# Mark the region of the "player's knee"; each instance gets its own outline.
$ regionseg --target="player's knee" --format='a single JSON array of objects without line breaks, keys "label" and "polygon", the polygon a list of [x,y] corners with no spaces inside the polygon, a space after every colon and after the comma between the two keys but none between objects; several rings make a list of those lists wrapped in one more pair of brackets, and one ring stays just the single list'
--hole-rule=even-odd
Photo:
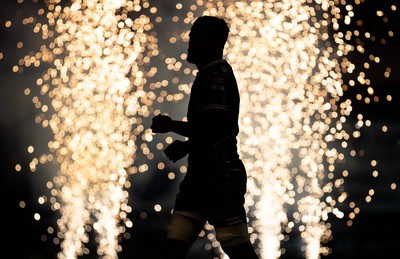
[{"label": "player's knee", "polygon": [[222,248],[232,247],[241,244],[248,242],[250,240],[246,224],[238,224],[238,225],[226,227],[220,227],[216,228],[216,237]]}]

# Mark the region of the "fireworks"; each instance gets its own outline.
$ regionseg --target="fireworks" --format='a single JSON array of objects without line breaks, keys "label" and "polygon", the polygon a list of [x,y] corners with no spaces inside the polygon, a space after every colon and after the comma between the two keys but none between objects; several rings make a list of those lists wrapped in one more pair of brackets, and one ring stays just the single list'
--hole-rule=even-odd
[{"label": "fireworks", "polygon": [[[284,252],[281,247],[286,235],[296,227],[300,231],[306,258],[313,259],[329,253],[329,248],[323,245],[331,237],[330,224],[326,223],[330,213],[341,219],[346,217],[337,205],[347,202],[348,193],[344,189],[347,170],[338,172],[337,164],[346,161],[346,150],[349,139],[360,137],[360,128],[372,124],[360,114],[354,130],[349,127],[347,117],[353,112],[353,102],[344,95],[357,85],[365,86],[367,96],[360,92],[355,98],[366,103],[379,101],[366,71],[381,59],[371,53],[360,71],[349,55],[355,52],[365,55],[367,47],[359,36],[362,32],[366,39],[385,43],[386,39],[361,30],[345,30],[355,17],[355,9],[362,2],[312,1],[194,1],[170,4],[176,13],[169,22],[163,17],[157,4],[144,1],[76,1],[66,4],[53,0],[46,3],[46,8],[39,9],[38,14],[46,17],[46,23],[37,22],[33,29],[49,44],[41,46],[38,52],[28,54],[13,68],[13,72],[22,72],[24,67],[40,67],[47,63],[48,69],[35,81],[42,97],[32,97],[35,107],[41,111],[34,121],[51,130],[55,137],[48,143],[51,153],[32,160],[30,170],[35,173],[37,165],[55,159],[59,165],[58,173],[47,186],[51,194],[51,209],[60,212],[57,239],[60,243],[59,258],[73,258],[90,252],[84,245],[90,242],[88,232],[96,232],[97,255],[106,258],[115,258],[123,250],[119,242],[133,222],[128,218],[133,209],[128,205],[130,178],[133,174],[165,169],[166,165],[156,154],[173,140],[169,135],[164,139],[156,138],[145,125],[149,118],[163,110],[172,111],[178,106],[183,112],[195,70],[185,63],[188,31],[193,20],[203,14],[223,16],[230,25],[231,34],[225,50],[226,57],[233,66],[241,93],[240,135],[239,144],[241,155],[249,173],[247,203],[252,242],[256,242],[261,258],[279,258]],[[180,163],[167,174],[171,181],[177,180],[176,173],[186,173],[186,165]],[[356,204],[349,202],[353,211],[349,216],[349,226],[359,210]],[[167,34],[168,42],[160,41],[159,34],[167,27]],[[35,18],[29,17],[23,20],[24,25],[34,24]],[[391,68],[386,66],[383,75],[390,78]],[[377,10],[375,16],[385,18],[385,11]],[[218,246],[213,235],[208,235],[213,247]],[[155,204],[155,211],[162,211],[165,205]],[[180,111],[175,111],[175,117],[185,117]],[[394,32],[390,29],[386,35],[393,38]],[[391,12],[396,12],[396,5],[390,5]],[[6,27],[10,27],[13,22],[7,20]],[[29,95],[31,91],[28,87],[24,94]],[[360,18],[356,25],[363,25]],[[368,198],[375,193],[371,189]],[[16,171],[22,170],[18,163]],[[171,23],[176,27],[166,26]]]}]

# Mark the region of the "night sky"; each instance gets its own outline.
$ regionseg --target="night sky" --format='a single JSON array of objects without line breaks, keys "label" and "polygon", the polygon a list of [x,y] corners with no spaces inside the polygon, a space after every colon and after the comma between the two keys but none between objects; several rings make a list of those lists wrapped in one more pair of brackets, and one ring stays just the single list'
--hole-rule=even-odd
[{"label": "night sky", "polygon": [[[372,122],[371,126],[361,128],[361,137],[348,140],[349,146],[343,152],[348,154],[352,150],[358,150],[357,155],[336,166],[337,173],[346,169],[350,172],[344,187],[349,194],[349,199],[355,202],[360,209],[360,213],[354,218],[352,227],[345,226],[351,209],[346,204],[339,208],[346,214],[344,220],[330,216],[332,239],[326,245],[332,249],[332,253],[325,257],[338,259],[353,258],[371,258],[384,259],[398,258],[398,243],[400,231],[400,80],[400,19],[399,12],[400,7],[397,1],[366,0],[354,9],[355,16],[350,25],[343,25],[344,30],[353,30],[357,28],[362,32],[368,32],[376,37],[374,41],[360,36],[366,50],[364,54],[353,52],[348,56],[356,65],[356,72],[343,75],[346,80],[355,76],[359,69],[367,72],[374,90],[373,96],[377,96],[380,101],[367,104],[362,100],[357,100],[357,94],[368,95],[366,86],[356,85],[347,89],[342,98],[352,100],[353,110],[347,121],[347,126],[351,129],[357,121],[357,115],[361,114]],[[32,102],[32,95],[26,96],[23,91],[28,87],[35,91],[35,80],[40,77],[42,69],[30,67],[19,73],[13,72],[13,67],[31,50],[36,50],[43,44],[37,34],[32,32],[33,25],[22,25],[22,20],[27,17],[36,16],[38,8],[46,6],[40,1],[25,1],[21,5],[14,0],[0,2],[0,146],[1,197],[2,201],[3,236],[2,251],[12,255],[8,258],[24,258],[29,259],[56,258],[59,247],[52,242],[52,238],[47,229],[49,225],[56,226],[57,212],[51,211],[46,204],[40,205],[37,197],[49,195],[45,184],[51,180],[57,170],[57,164],[53,162],[43,165],[38,165],[36,172],[31,172],[28,166],[34,156],[48,152],[47,142],[53,137],[49,128],[43,128],[34,121],[38,113]],[[170,170],[176,170],[174,167],[131,175],[130,201],[133,211],[129,217],[134,223],[134,227],[128,231],[130,237],[121,241],[122,251],[119,258],[159,258],[165,226],[168,220],[169,209],[158,212],[153,210],[154,203],[161,203],[170,208],[182,174],[178,174],[178,178],[172,182],[164,175]],[[293,231],[282,245],[286,252],[281,258],[302,258],[298,247],[300,242],[298,232]],[[158,15],[169,21],[174,14],[174,9],[165,2],[152,1],[159,9]],[[166,41],[170,27],[166,25],[159,33],[160,41],[159,45]],[[370,59],[370,54],[380,58],[379,64],[374,64],[368,69],[362,68]],[[201,238],[194,246],[190,258],[205,258],[194,256],[196,250],[200,250],[205,238]],[[371,188],[375,191],[370,202],[365,201]],[[187,100],[184,100],[178,115],[184,112]],[[392,68],[389,78],[384,76],[387,67]],[[91,251],[90,255],[81,258],[96,258],[95,253]],[[36,149],[33,153],[27,152],[30,145]],[[384,12],[384,17],[376,15],[379,9]],[[95,244],[91,243],[87,247],[95,251]],[[380,173],[377,177],[372,176],[374,169]],[[22,168],[18,173],[15,168],[18,163]],[[41,220],[34,219],[37,213],[41,215]],[[378,161],[376,166],[370,165],[373,160]],[[18,42],[24,42],[23,47],[18,47]],[[387,36],[389,31],[395,34],[391,37]],[[388,94],[392,97],[392,101],[387,101]],[[394,189],[390,189],[393,183],[398,186]],[[397,8],[396,12],[391,9],[394,4]],[[12,25],[7,27],[7,21],[12,21]],[[387,132],[382,131],[383,126],[387,126]],[[184,50],[187,46],[179,45]],[[212,251],[207,254],[212,258]],[[39,23],[43,16],[37,18]],[[149,127],[148,120],[144,126]],[[384,45],[380,39],[385,39]]]}]

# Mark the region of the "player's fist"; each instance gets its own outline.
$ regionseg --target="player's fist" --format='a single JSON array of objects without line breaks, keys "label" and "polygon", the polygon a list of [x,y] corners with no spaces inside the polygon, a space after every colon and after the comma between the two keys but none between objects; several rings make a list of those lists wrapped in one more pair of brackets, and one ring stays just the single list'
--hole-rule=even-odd
[{"label": "player's fist", "polygon": [[154,117],[153,116],[151,127],[150,125],[151,130],[155,133],[165,133],[170,131],[171,130],[171,126],[172,120],[169,116],[160,114]]},{"label": "player's fist", "polygon": [[189,143],[178,140],[176,140],[168,146],[164,151],[164,152],[169,159],[171,161],[175,163],[177,161],[184,157],[188,154],[188,144]]}]

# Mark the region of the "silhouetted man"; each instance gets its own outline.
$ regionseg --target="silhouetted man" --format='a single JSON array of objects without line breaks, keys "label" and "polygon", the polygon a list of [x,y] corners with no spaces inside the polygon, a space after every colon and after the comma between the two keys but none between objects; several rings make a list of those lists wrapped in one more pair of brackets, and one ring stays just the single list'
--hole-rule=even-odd
[{"label": "silhouetted man", "polygon": [[207,16],[202,16],[195,21],[191,29],[187,61],[196,65],[199,70],[192,87],[187,114],[187,121],[176,121],[165,115],[158,115],[153,118],[151,128],[153,132],[158,133],[174,132],[188,138],[184,141],[176,140],[163,151],[170,160],[174,162],[188,155],[188,171],[181,183],[176,199],[172,217],[167,229],[164,253],[164,259],[172,259],[185,258],[191,246],[198,236],[207,221],[215,227],[216,237],[224,251],[232,259],[249,259],[258,258],[250,242],[244,205],[246,189],[247,176],[245,168],[238,154],[236,137],[239,131],[238,121],[239,111],[239,93],[235,77],[231,67],[223,57],[223,51],[229,32],[229,28],[225,21],[217,17]]}]

